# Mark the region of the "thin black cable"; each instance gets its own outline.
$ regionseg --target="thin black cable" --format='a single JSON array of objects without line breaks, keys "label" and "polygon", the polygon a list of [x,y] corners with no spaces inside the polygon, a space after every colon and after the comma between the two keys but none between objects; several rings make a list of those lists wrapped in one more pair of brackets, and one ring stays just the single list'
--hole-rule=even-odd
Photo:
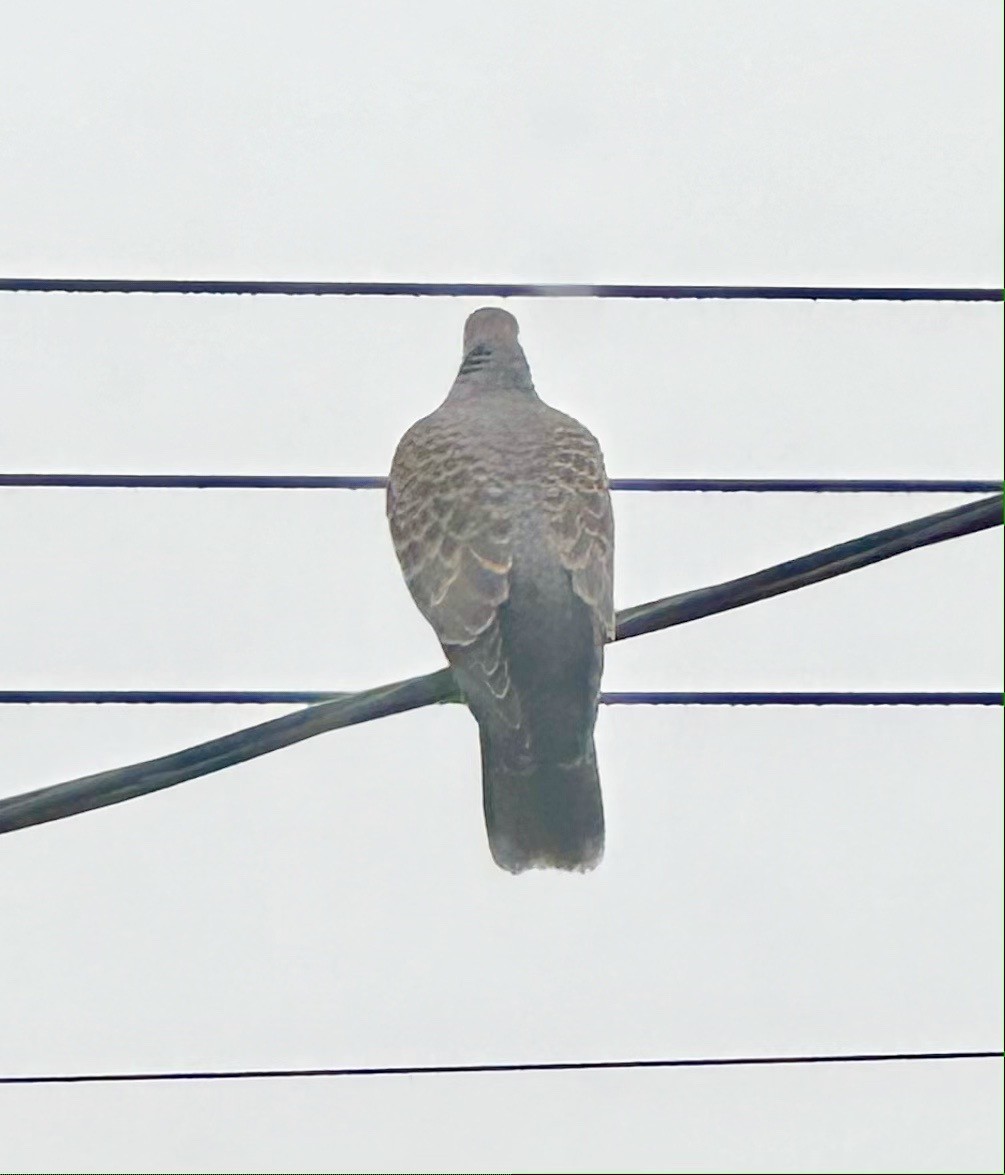
[{"label": "thin black cable", "polygon": [[1002,706],[1005,699],[1001,693],[967,691],[859,692],[837,691],[797,692],[775,691],[751,692],[636,692],[609,692],[601,696],[601,702],[614,705],[739,706],[813,706],[817,707],[938,706]]},{"label": "thin black cable", "polygon": [[552,1072],[721,1067],[740,1067],[906,1061],[937,1061],[1001,1059],[1004,1053],[994,1050],[959,1050],[938,1052],[876,1053],[722,1057],[555,1062],[464,1064],[329,1068],[296,1068],[57,1074],[31,1075],[0,1075],[0,1085],[64,1084],[231,1080],[333,1077],[401,1076],[538,1072]]},{"label": "thin black cable", "polygon": [[21,292],[282,295],[401,296],[623,298],[646,299],[712,299],[825,300],[997,302],[1004,300],[1002,288],[970,287],[876,287],[836,286],[592,284],[575,283],[421,282],[331,282],[253,280],[249,281],[172,279],[0,278],[0,291]]},{"label": "thin black cable", "polygon": [[[701,691],[697,692],[635,691],[615,691],[601,693],[601,703],[608,705],[744,706],[1003,706],[1003,693],[970,691],[909,691],[905,692],[847,691],[792,692],[780,691]],[[312,705],[348,696],[345,692],[220,690],[0,690],[0,705],[35,705],[39,704],[156,705]]]},{"label": "thin black cable", "polygon": [[[388,480],[384,476],[350,475],[136,474],[120,473],[0,473],[0,487],[17,488],[225,489],[310,490],[351,489],[384,489]],[[651,492],[903,493],[976,494],[1002,492],[1002,480],[958,479],[810,479],[774,478],[752,479],[722,478],[616,478],[611,480],[611,489],[618,491]]]}]

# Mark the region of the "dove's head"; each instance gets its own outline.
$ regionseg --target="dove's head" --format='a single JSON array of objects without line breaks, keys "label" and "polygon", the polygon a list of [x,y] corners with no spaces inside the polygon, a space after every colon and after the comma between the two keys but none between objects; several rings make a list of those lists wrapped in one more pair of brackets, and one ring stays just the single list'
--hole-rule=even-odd
[{"label": "dove's head", "polygon": [[517,343],[519,328],[516,318],[507,311],[499,308],[487,307],[475,311],[467,319],[464,329],[464,353],[467,354],[475,345],[484,344],[490,349],[496,344],[504,344],[513,345]]},{"label": "dove's head", "polygon": [[536,396],[526,358],[518,340],[518,325],[516,319],[507,311],[497,308],[488,307],[477,310],[468,317],[464,330],[464,355],[458,375],[450,395],[456,399],[481,398],[490,393],[495,398],[501,395],[514,394]]}]

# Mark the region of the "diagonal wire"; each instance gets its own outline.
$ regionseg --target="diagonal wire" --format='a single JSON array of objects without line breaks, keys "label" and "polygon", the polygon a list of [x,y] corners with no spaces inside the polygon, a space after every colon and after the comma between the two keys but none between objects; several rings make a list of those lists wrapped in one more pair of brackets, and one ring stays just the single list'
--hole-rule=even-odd
[{"label": "diagonal wire", "polygon": [[79,278],[10,278],[0,278],[0,291],[19,292],[197,294],[318,296],[322,295],[363,296],[541,297],[658,299],[725,299],[964,302],[1002,302],[1002,288],[970,287],[907,287],[756,285],[689,285],[469,282],[462,283],[436,282],[312,281]]},{"label": "diagonal wire", "polygon": [[[605,705],[698,706],[1002,706],[1003,693],[974,691],[702,691],[609,691],[600,694],[600,702]],[[256,690],[0,690],[0,705],[69,705],[82,704],[117,705],[312,705],[341,699],[352,695],[338,691]]]},{"label": "diagonal wire", "polygon": [[608,1070],[791,1065],[1001,1059],[1004,1053],[994,1050],[958,1050],[954,1051],[928,1052],[786,1055],[592,1061],[466,1064],[330,1068],[308,1068],[57,1074],[45,1075],[0,1076],[0,1084],[16,1085],[33,1084],[125,1083],[130,1082],[382,1076],[472,1074],[535,1072],[601,1071]]},{"label": "diagonal wire", "polygon": [[[152,474],[105,473],[0,473],[0,488],[73,488],[289,490],[382,489],[386,487],[387,477],[367,475]],[[751,479],[723,478],[615,478],[610,481],[611,489],[617,491],[652,492],[863,493],[940,493],[983,494],[1001,492],[1003,484],[1001,480],[979,479],[837,479],[773,478]]]},{"label": "diagonal wire", "polygon": [[[146,762],[108,770],[0,800],[0,834],[135,798],[225,768],[331,730],[460,697],[451,670],[446,670],[361,692],[295,712]],[[1002,524],[1003,497],[999,495],[854,539],[732,581],[641,605],[618,613],[617,639],[625,639],[738,607],[822,581],[920,547]]]},{"label": "diagonal wire", "polygon": [[623,639],[742,606],[837,576],[914,549],[1003,524],[1003,497],[998,495],[878,531],[789,561],[735,580],[630,608],[618,614],[617,639]]},{"label": "diagonal wire", "polygon": [[0,1085],[15,1085],[203,1081],[339,1077],[457,1075],[541,1072],[559,1072],[722,1067],[753,1067],[824,1064],[978,1060],[1002,1059],[1001,1050],[954,1050],[921,1052],[749,1056],[549,1062],[460,1064],[327,1068],[285,1068],[229,1070],[202,1070],[21,1075],[0,1075]]}]

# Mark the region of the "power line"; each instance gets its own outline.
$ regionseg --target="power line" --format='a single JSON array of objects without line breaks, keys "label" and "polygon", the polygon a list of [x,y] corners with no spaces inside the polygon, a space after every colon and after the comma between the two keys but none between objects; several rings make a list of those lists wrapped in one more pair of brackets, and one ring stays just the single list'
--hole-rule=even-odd
[{"label": "power line", "polygon": [[56,1074],[0,1076],[0,1085],[119,1083],[170,1081],[204,1081],[338,1077],[401,1076],[543,1072],[599,1071],[608,1070],[735,1067],[824,1064],[1002,1059],[1004,1053],[994,1050],[957,1050],[959,1051],[719,1057],[555,1062],[503,1063],[327,1068],[295,1068]]},{"label": "power line", "polygon": [[847,493],[993,493],[1002,490],[1002,481],[955,479],[797,479],[787,478],[743,479],[695,479],[623,478],[611,480],[611,489],[623,491],[664,492]]},{"label": "power line", "polygon": [[[0,799],[0,834],[121,802],[173,786],[339,728],[458,698],[456,681],[448,668],[437,672],[355,693],[258,723],[244,729],[149,761],[131,764]],[[625,609],[617,614],[616,640],[626,639],[737,608],[822,581],[919,548],[1002,525],[1003,496],[996,495],[850,540],[727,582],[693,590]]]},{"label": "power line", "polygon": [[[250,489],[282,490],[384,489],[387,477],[360,475],[300,475],[69,473],[0,473],[0,487],[17,488]],[[958,479],[843,479],[773,478],[751,479],[722,478],[611,478],[611,489],[618,491],[651,492],[903,493],[976,494],[1001,492],[1002,480]]]},{"label": "power line", "polygon": [[457,282],[373,282],[306,281],[83,278],[0,278],[0,291],[12,292],[115,293],[321,296],[325,295],[358,296],[543,297],[645,299],[724,299],[965,302],[1002,302],[1002,288],[970,287],[896,287],[744,285],[695,285]]},{"label": "power line", "polygon": [[949,691],[878,692],[874,691],[858,692],[834,691],[801,692],[769,691],[765,692],[687,692],[665,693],[627,692],[608,693],[601,696],[602,703],[621,705],[736,706],[837,706],[841,707],[912,706],[1003,706],[1003,693]]},{"label": "power line", "polygon": [[[847,691],[792,692],[782,691],[702,691],[698,692],[634,691],[615,691],[601,694],[600,702],[607,705],[747,706],[1003,706],[1003,693],[970,691],[909,691],[905,692]],[[311,705],[349,697],[346,692],[279,690],[271,691],[229,690],[0,690],[0,705],[75,704],[120,705]]]},{"label": "power line", "polygon": [[996,495],[879,531],[805,555],[743,577],[619,611],[617,619],[617,639],[623,639],[749,604],[858,569],[905,552],[1003,524],[1003,495]]}]

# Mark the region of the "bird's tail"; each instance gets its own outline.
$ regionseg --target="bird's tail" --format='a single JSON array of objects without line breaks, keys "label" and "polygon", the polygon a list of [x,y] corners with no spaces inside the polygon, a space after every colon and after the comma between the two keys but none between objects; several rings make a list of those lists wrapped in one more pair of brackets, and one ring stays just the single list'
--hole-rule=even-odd
[{"label": "bird's tail", "polygon": [[517,765],[481,731],[484,812],[491,853],[499,866],[515,874],[535,867],[587,871],[599,864],[604,851],[604,821],[602,799],[594,745],[591,737],[585,754],[573,764],[535,763],[528,766]]}]

